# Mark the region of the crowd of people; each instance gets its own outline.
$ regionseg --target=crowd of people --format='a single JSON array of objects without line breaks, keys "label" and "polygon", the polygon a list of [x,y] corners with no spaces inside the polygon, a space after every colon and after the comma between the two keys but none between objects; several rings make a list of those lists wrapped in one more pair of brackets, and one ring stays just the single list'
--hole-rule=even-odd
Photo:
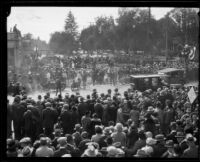
[{"label": "crowd of people", "polygon": [[[36,101],[27,95],[16,95],[14,99],[13,103],[7,103],[7,151],[6,153],[8,157],[120,157],[149,158],[153,157],[160,158],[198,158],[199,128],[199,120],[198,111],[199,107],[198,98],[191,104],[187,94],[190,88],[169,88],[164,86],[156,91],[147,90],[142,93],[131,88],[120,94],[117,88],[113,91],[109,90],[105,93],[99,94],[94,88],[92,93],[85,98],[78,93],[70,95],[67,92],[64,97],[60,95],[52,98],[50,92],[43,96],[39,95]],[[14,132],[13,133],[12,124],[13,123]],[[196,93],[199,90],[195,89]]]},{"label": "crowd of people", "polygon": [[[171,67],[180,69],[184,69],[185,65],[183,61],[165,62],[159,61],[155,62],[143,63],[137,63],[133,61],[134,57],[130,56],[126,56],[125,62],[120,61],[122,56],[116,56],[112,58],[102,56],[94,57],[90,56],[82,57],[78,56],[64,57],[53,56],[39,57],[39,55],[34,54],[28,55],[24,58],[23,65],[18,72],[12,67],[8,69],[8,81],[9,91],[12,91],[17,84],[19,84],[23,87],[26,87],[27,91],[36,91],[39,89],[47,90],[55,88],[56,79],[58,78],[58,74],[57,69],[61,69],[61,75],[62,81],[64,86],[70,85],[74,82],[79,79],[82,81],[81,86],[85,87],[87,84],[90,77],[93,84],[104,84],[111,83],[115,85],[117,83],[126,83],[125,79],[129,78],[129,75],[140,74],[153,74],[158,72],[158,70]],[[188,66],[188,70],[191,71],[194,69],[198,69],[199,65],[198,62],[189,62]],[[131,63],[127,62],[131,60]]]}]

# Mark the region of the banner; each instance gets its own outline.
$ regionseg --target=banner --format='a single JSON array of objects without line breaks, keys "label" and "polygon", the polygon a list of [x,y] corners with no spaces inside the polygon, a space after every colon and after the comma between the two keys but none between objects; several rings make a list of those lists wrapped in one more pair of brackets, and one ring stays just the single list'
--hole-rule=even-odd
[{"label": "banner", "polygon": [[193,87],[191,87],[190,91],[188,93],[188,97],[190,101],[191,104],[194,102],[197,96],[195,92]]}]

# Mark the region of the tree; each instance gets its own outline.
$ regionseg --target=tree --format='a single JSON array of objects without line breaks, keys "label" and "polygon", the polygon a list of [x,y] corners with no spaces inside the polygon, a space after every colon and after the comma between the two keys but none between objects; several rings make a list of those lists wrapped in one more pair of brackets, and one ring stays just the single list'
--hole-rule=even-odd
[{"label": "tree", "polygon": [[77,27],[78,27],[74,17],[71,11],[70,11],[67,16],[66,20],[65,21],[64,31],[60,32],[56,32],[52,34],[49,43],[50,49],[55,53],[71,55],[72,54],[74,50],[78,50],[79,46],[78,37]]},{"label": "tree", "polygon": [[78,35],[78,34],[77,30],[78,26],[76,22],[75,23],[75,18],[71,11],[70,10],[65,21],[65,24],[64,29],[66,33],[72,35],[76,40]]},{"label": "tree", "polygon": [[170,15],[171,13],[171,17],[177,25],[179,29],[179,36],[183,42],[184,43],[193,44],[197,44],[198,42],[198,38],[199,22],[197,12],[199,12],[195,9],[191,8],[176,8],[169,12]]},{"label": "tree", "polygon": [[55,53],[64,54],[72,54],[72,52],[73,50],[78,48],[77,43],[77,42],[71,34],[64,32],[56,32],[52,34],[49,42],[50,49]]}]

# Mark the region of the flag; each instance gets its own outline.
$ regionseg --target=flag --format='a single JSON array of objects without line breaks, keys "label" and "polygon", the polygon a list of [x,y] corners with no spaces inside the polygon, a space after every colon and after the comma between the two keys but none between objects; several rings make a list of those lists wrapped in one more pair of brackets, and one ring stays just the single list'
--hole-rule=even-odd
[{"label": "flag", "polygon": [[190,48],[190,53],[188,55],[189,60],[193,60],[195,58],[196,52],[196,47],[195,46]]},{"label": "flag", "polygon": [[193,87],[191,87],[190,91],[188,93],[188,97],[190,101],[191,104],[194,102],[197,96],[195,92]]}]

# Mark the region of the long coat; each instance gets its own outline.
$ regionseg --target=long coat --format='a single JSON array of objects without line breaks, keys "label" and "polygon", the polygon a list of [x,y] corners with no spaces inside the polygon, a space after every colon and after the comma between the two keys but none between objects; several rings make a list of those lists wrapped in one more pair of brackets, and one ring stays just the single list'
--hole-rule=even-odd
[{"label": "long coat", "polygon": [[46,128],[53,128],[53,127],[57,120],[57,114],[56,110],[54,110],[50,108],[47,108],[43,110],[42,113],[43,127]]},{"label": "long coat", "polygon": [[103,108],[102,104],[98,103],[96,105],[95,103],[94,110],[95,112],[102,121],[103,113]]},{"label": "long coat", "polygon": [[64,133],[70,133],[72,130],[72,122],[71,124],[72,120],[72,113],[68,110],[66,110],[62,112],[60,116],[61,125],[64,131]]},{"label": "long coat", "polygon": [[23,127],[23,115],[26,110],[26,108],[19,103],[13,103],[12,106],[13,122],[14,126],[15,136],[17,139],[22,137],[22,132],[21,134]]},{"label": "long coat", "polygon": [[13,117],[12,116],[12,112],[11,105],[8,104],[7,107],[7,137],[10,137],[11,133],[11,122]]}]

